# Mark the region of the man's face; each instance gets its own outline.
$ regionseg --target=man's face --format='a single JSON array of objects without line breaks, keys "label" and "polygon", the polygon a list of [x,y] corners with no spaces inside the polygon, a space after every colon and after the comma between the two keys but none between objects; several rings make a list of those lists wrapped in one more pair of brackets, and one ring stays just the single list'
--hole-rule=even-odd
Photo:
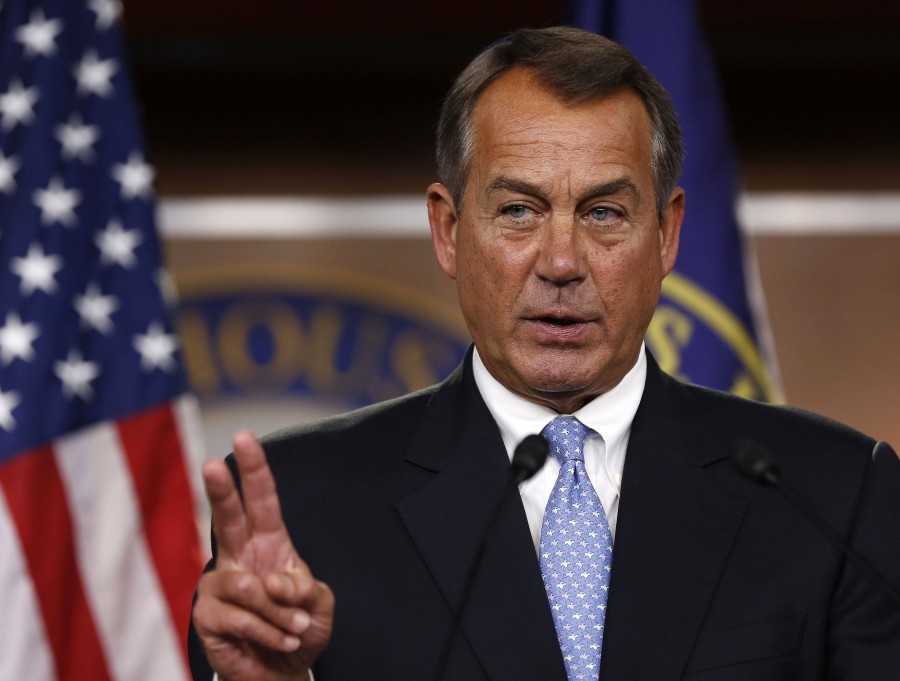
[{"label": "man's face", "polygon": [[491,374],[511,391],[569,414],[616,384],[634,364],[659,295],[662,280],[674,266],[684,200],[680,188],[670,198],[661,224],[657,219],[650,163],[650,124],[642,101],[627,88],[586,104],[567,105],[540,84],[526,68],[516,67],[493,82],[477,101],[473,117],[474,152],[464,192],[462,213],[458,215],[446,187],[437,183],[429,189],[429,214],[438,261],[446,274],[456,280],[461,308],[478,351]]}]

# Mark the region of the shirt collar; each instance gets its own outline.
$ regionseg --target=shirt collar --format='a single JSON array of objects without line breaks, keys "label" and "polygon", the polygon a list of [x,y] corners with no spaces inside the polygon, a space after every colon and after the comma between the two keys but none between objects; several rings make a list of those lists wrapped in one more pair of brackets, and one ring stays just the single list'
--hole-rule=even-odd
[{"label": "shirt collar", "polygon": [[[538,433],[557,415],[556,411],[544,405],[540,405],[512,392],[496,380],[486,368],[476,348],[473,354],[473,369],[475,381],[481,395],[498,426],[508,454],[511,459],[515,446],[528,435]],[[607,451],[628,434],[643,393],[647,371],[647,362],[643,342],[636,363],[617,385],[592,400],[573,414],[580,421],[597,432],[606,444]]]}]

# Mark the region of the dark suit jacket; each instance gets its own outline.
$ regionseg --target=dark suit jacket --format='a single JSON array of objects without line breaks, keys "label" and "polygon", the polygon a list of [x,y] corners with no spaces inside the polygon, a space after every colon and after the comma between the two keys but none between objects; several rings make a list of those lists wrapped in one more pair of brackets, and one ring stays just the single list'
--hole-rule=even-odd
[{"label": "dark suit jacket", "polygon": [[[646,390],[633,424],[624,473],[601,669],[602,681],[801,681],[827,679],[884,681],[900,679],[900,611],[857,573],[774,491],[743,479],[727,459],[734,439],[755,438],[778,458],[784,477],[895,584],[900,582],[900,461],[889,447],[823,418],[793,410],[759,404],[678,382],[662,373],[650,357]],[[509,462],[497,427],[476,389],[470,358],[440,386],[381,405],[274,434],[264,441],[282,501],[284,518],[301,555],[336,594],[334,638],[314,669],[317,681],[428,681],[483,529],[507,479]],[[496,540],[488,549],[446,677],[459,681],[565,681],[565,673],[525,514],[517,496],[504,513]],[[192,663],[196,679],[209,679],[195,647]]]}]

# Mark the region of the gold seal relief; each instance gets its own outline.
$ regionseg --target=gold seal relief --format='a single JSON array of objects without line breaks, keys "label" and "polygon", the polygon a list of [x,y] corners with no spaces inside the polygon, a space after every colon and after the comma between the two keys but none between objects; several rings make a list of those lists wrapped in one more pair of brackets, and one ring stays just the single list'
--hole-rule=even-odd
[{"label": "gold seal relief", "polygon": [[681,351],[689,342],[696,321],[706,326],[733,352],[742,369],[734,376],[729,391],[740,396],[762,399],[769,402],[783,402],[783,397],[779,388],[772,382],[756,343],[745,326],[727,307],[701,287],[674,271],[663,281],[662,296],[684,309],[687,313],[661,302],[648,329],[647,341],[664,370],[671,374],[687,378],[680,371],[681,363],[680,359]]},{"label": "gold seal relief", "polygon": [[[444,378],[444,372],[457,362],[469,340],[459,312],[428,292],[356,272],[316,267],[266,268],[240,266],[196,271],[179,279],[183,304],[177,317],[188,373],[193,389],[208,397],[230,387],[241,392],[283,393],[302,381],[311,394],[345,397],[366,394],[370,400],[385,399],[430,385]],[[250,356],[248,340],[254,329],[264,329],[271,345],[270,357],[262,360]],[[214,323],[203,310],[204,300],[232,296]],[[359,306],[366,311],[353,323],[345,316],[345,305]],[[296,295],[308,301],[309,308],[302,315],[290,301]],[[413,325],[403,331],[392,329],[397,319],[406,319]],[[345,339],[349,332],[352,340],[348,349]],[[381,364],[387,356],[387,375]]]}]

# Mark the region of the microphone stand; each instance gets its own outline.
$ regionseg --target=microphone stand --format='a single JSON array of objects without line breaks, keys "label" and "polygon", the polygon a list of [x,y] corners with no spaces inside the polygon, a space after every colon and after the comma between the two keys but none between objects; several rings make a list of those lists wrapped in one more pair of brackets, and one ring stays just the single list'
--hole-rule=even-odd
[{"label": "microphone stand", "polygon": [[533,475],[543,466],[549,450],[549,446],[546,439],[539,435],[529,435],[516,447],[511,466],[509,478],[498,502],[490,517],[478,547],[461,594],[459,604],[453,618],[439,657],[433,681],[442,681],[451,652],[461,626],[462,618],[475,583],[486,548],[496,534],[503,508],[513,491],[517,490],[519,484]]},{"label": "microphone stand", "polygon": [[771,485],[784,495],[795,508],[833,545],[880,589],[896,606],[900,609],[900,593],[859,553],[807,502],[791,487],[782,480],[777,464],[771,454],[759,444],[749,440],[741,440],[735,443],[732,458],[734,465],[747,477],[761,484]]}]

